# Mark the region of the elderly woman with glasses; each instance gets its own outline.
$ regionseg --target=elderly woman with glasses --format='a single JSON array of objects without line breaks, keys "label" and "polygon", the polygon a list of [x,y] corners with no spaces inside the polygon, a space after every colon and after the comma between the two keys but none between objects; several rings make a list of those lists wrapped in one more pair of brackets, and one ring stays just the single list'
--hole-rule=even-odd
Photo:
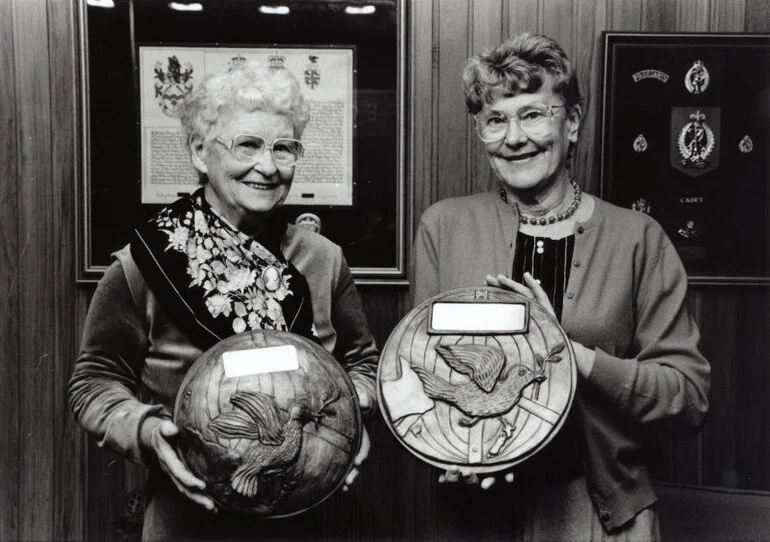
[{"label": "elderly woman with glasses", "polygon": [[[244,63],[203,80],[182,105],[181,119],[193,165],[199,174],[202,188],[161,210],[153,219],[137,228],[129,245],[118,252],[95,292],[87,318],[81,348],[70,384],[70,405],[79,423],[104,446],[150,468],[149,502],[145,513],[144,534],[145,540],[227,539],[238,536],[238,521],[221,511],[216,517],[197,505],[216,512],[214,502],[205,494],[204,484],[183,465],[173,446],[178,429],[170,419],[177,390],[190,365],[207,349],[232,334],[259,329],[285,330],[317,340],[345,367],[356,389],[364,415],[376,408],[373,382],[379,355],[341,248],[316,233],[281,222],[274,213],[289,194],[296,165],[304,153],[300,138],[309,118],[309,108],[294,77],[286,69],[271,69],[256,63]],[[355,465],[365,459],[369,445],[365,434]],[[345,483],[356,476],[354,468]]]},{"label": "elderly woman with glasses", "polygon": [[[687,309],[687,277],[676,250],[659,225],[644,213],[622,209],[580,191],[580,172],[569,168],[569,159],[578,141],[583,109],[575,69],[559,44],[544,36],[521,34],[468,62],[463,75],[467,106],[499,186],[489,192],[439,201],[424,212],[414,239],[414,300],[416,304],[450,289],[486,284],[514,290],[551,309],[572,341],[579,375],[575,400],[569,418],[553,442],[505,477],[514,487],[511,492],[519,540],[649,540],[658,538],[658,520],[653,508],[656,498],[645,461],[645,446],[660,433],[676,436],[697,432],[707,413],[710,366],[698,350],[699,332]],[[457,469],[451,469],[441,480],[457,480]],[[485,479],[481,485],[486,488],[494,479]]]}]

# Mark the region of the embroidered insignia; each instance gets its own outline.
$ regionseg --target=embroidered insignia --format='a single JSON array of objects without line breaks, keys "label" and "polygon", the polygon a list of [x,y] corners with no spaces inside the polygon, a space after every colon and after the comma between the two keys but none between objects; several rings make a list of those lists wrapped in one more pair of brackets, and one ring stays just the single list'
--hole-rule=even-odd
[{"label": "embroidered insignia", "polygon": [[643,134],[638,134],[633,143],[633,147],[635,152],[642,153],[646,151],[648,147],[648,143]]},{"label": "embroidered insignia", "polygon": [[321,75],[318,63],[318,56],[314,55],[309,55],[308,58],[309,62],[305,68],[304,73],[304,80],[306,85],[310,87],[311,90],[320,84]]},{"label": "embroidered insignia", "polygon": [[700,236],[700,231],[697,227],[695,221],[691,220],[687,220],[684,226],[677,231],[679,235],[686,239],[692,239],[696,238]]},{"label": "embroidered insignia", "polygon": [[640,196],[633,202],[631,206],[632,210],[641,212],[646,214],[650,214],[651,203],[646,197]]},{"label": "embroidered insignia", "polygon": [[168,58],[167,71],[164,67],[163,62],[159,61],[155,64],[154,70],[155,74],[154,79],[155,96],[162,112],[170,118],[178,118],[178,109],[185,98],[193,89],[193,68],[191,63],[187,62],[182,65],[175,55]]},{"label": "embroidered insignia", "polygon": [[703,93],[708,88],[710,80],[710,75],[702,60],[696,60],[688,71],[685,76],[685,86],[690,93],[696,95]]},{"label": "embroidered insignia", "polygon": [[754,145],[752,139],[748,135],[744,135],[740,142],[738,146],[741,153],[747,154],[753,151]]},{"label": "embroidered insignia", "polygon": [[705,121],[705,115],[699,110],[689,116],[692,122],[686,124],[681,130],[677,142],[679,152],[681,159],[681,164],[686,167],[700,169],[706,167],[709,163],[708,159],[713,151],[715,142],[714,133]]},{"label": "embroidered insignia", "polygon": [[644,69],[646,70],[641,70],[633,74],[632,75],[633,81],[637,83],[642,80],[647,79],[655,79],[665,83],[669,80],[669,75],[664,72],[656,69]]}]

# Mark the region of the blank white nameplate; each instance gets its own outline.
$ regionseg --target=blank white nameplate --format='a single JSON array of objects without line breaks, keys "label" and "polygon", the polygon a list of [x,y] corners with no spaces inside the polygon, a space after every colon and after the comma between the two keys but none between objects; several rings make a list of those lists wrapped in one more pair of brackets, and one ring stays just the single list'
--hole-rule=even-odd
[{"label": "blank white nameplate", "polygon": [[298,370],[299,366],[296,348],[292,345],[283,345],[226,352],[221,356],[224,367],[225,376],[229,378],[276,372]]},{"label": "blank white nameplate", "polygon": [[523,303],[461,302],[437,302],[431,306],[429,332],[441,334],[457,333],[478,334],[498,334],[521,333],[526,332],[528,328],[528,305]]}]

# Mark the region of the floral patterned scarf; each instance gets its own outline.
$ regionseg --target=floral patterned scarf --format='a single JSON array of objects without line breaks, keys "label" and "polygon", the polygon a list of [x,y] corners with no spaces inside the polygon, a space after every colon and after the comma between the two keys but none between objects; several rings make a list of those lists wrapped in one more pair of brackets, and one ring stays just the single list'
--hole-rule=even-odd
[{"label": "floral patterned scarf", "polygon": [[134,230],[131,246],[132,255],[149,286],[174,321],[194,343],[205,350],[230,335],[253,329],[272,329],[290,331],[313,338],[312,309],[308,284],[304,277],[281,253],[280,244],[286,230],[286,224],[269,220],[257,238],[250,237],[238,230],[215,212],[205,201],[203,187],[193,194],[177,201],[162,210],[146,224]]}]

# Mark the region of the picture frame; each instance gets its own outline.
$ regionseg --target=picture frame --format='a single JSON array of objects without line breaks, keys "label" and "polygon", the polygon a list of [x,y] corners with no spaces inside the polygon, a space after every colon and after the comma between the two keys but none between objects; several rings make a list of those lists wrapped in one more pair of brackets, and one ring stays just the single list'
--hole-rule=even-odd
[{"label": "picture frame", "polygon": [[680,255],[691,284],[770,284],[770,131],[770,35],[735,34],[603,32],[604,57],[601,114],[601,155],[600,194],[608,202],[649,214],[662,225]]},{"label": "picture frame", "polygon": [[[332,2],[305,0],[254,3],[237,0],[195,0],[199,12],[173,10],[170,3],[147,0],[82,0],[79,6],[81,145],[82,169],[78,190],[77,283],[97,283],[110,263],[112,253],[126,245],[134,225],[153,216],[167,203],[197,187],[189,183],[193,172],[179,148],[181,133],[171,120],[164,124],[154,99],[163,100],[153,88],[163,77],[153,77],[155,68],[167,73],[169,57],[188,55],[199,79],[206,73],[205,65],[216,66],[230,55],[270,62],[272,56],[283,59],[298,78],[311,105],[311,120],[303,135],[307,153],[298,166],[290,196],[275,212],[289,223],[309,225],[341,247],[357,284],[406,285],[406,222],[405,11],[403,0]],[[339,129],[330,136],[334,146],[323,145],[312,118],[315,106],[317,122],[326,111],[317,108],[318,94],[309,98],[304,72],[314,70],[311,57],[340,59],[335,68],[321,67],[314,76],[329,84],[344,81],[325,105],[335,105]],[[169,182],[168,190],[148,189],[149,167],[167,170],[160,182]],[[164,163],[159,156],[167,156],[173,167],[160,168]],[[150,141],[154,133],[157,144],[154,158]],[[165,145],[170,141],[176,146],[172,157]]]}]

